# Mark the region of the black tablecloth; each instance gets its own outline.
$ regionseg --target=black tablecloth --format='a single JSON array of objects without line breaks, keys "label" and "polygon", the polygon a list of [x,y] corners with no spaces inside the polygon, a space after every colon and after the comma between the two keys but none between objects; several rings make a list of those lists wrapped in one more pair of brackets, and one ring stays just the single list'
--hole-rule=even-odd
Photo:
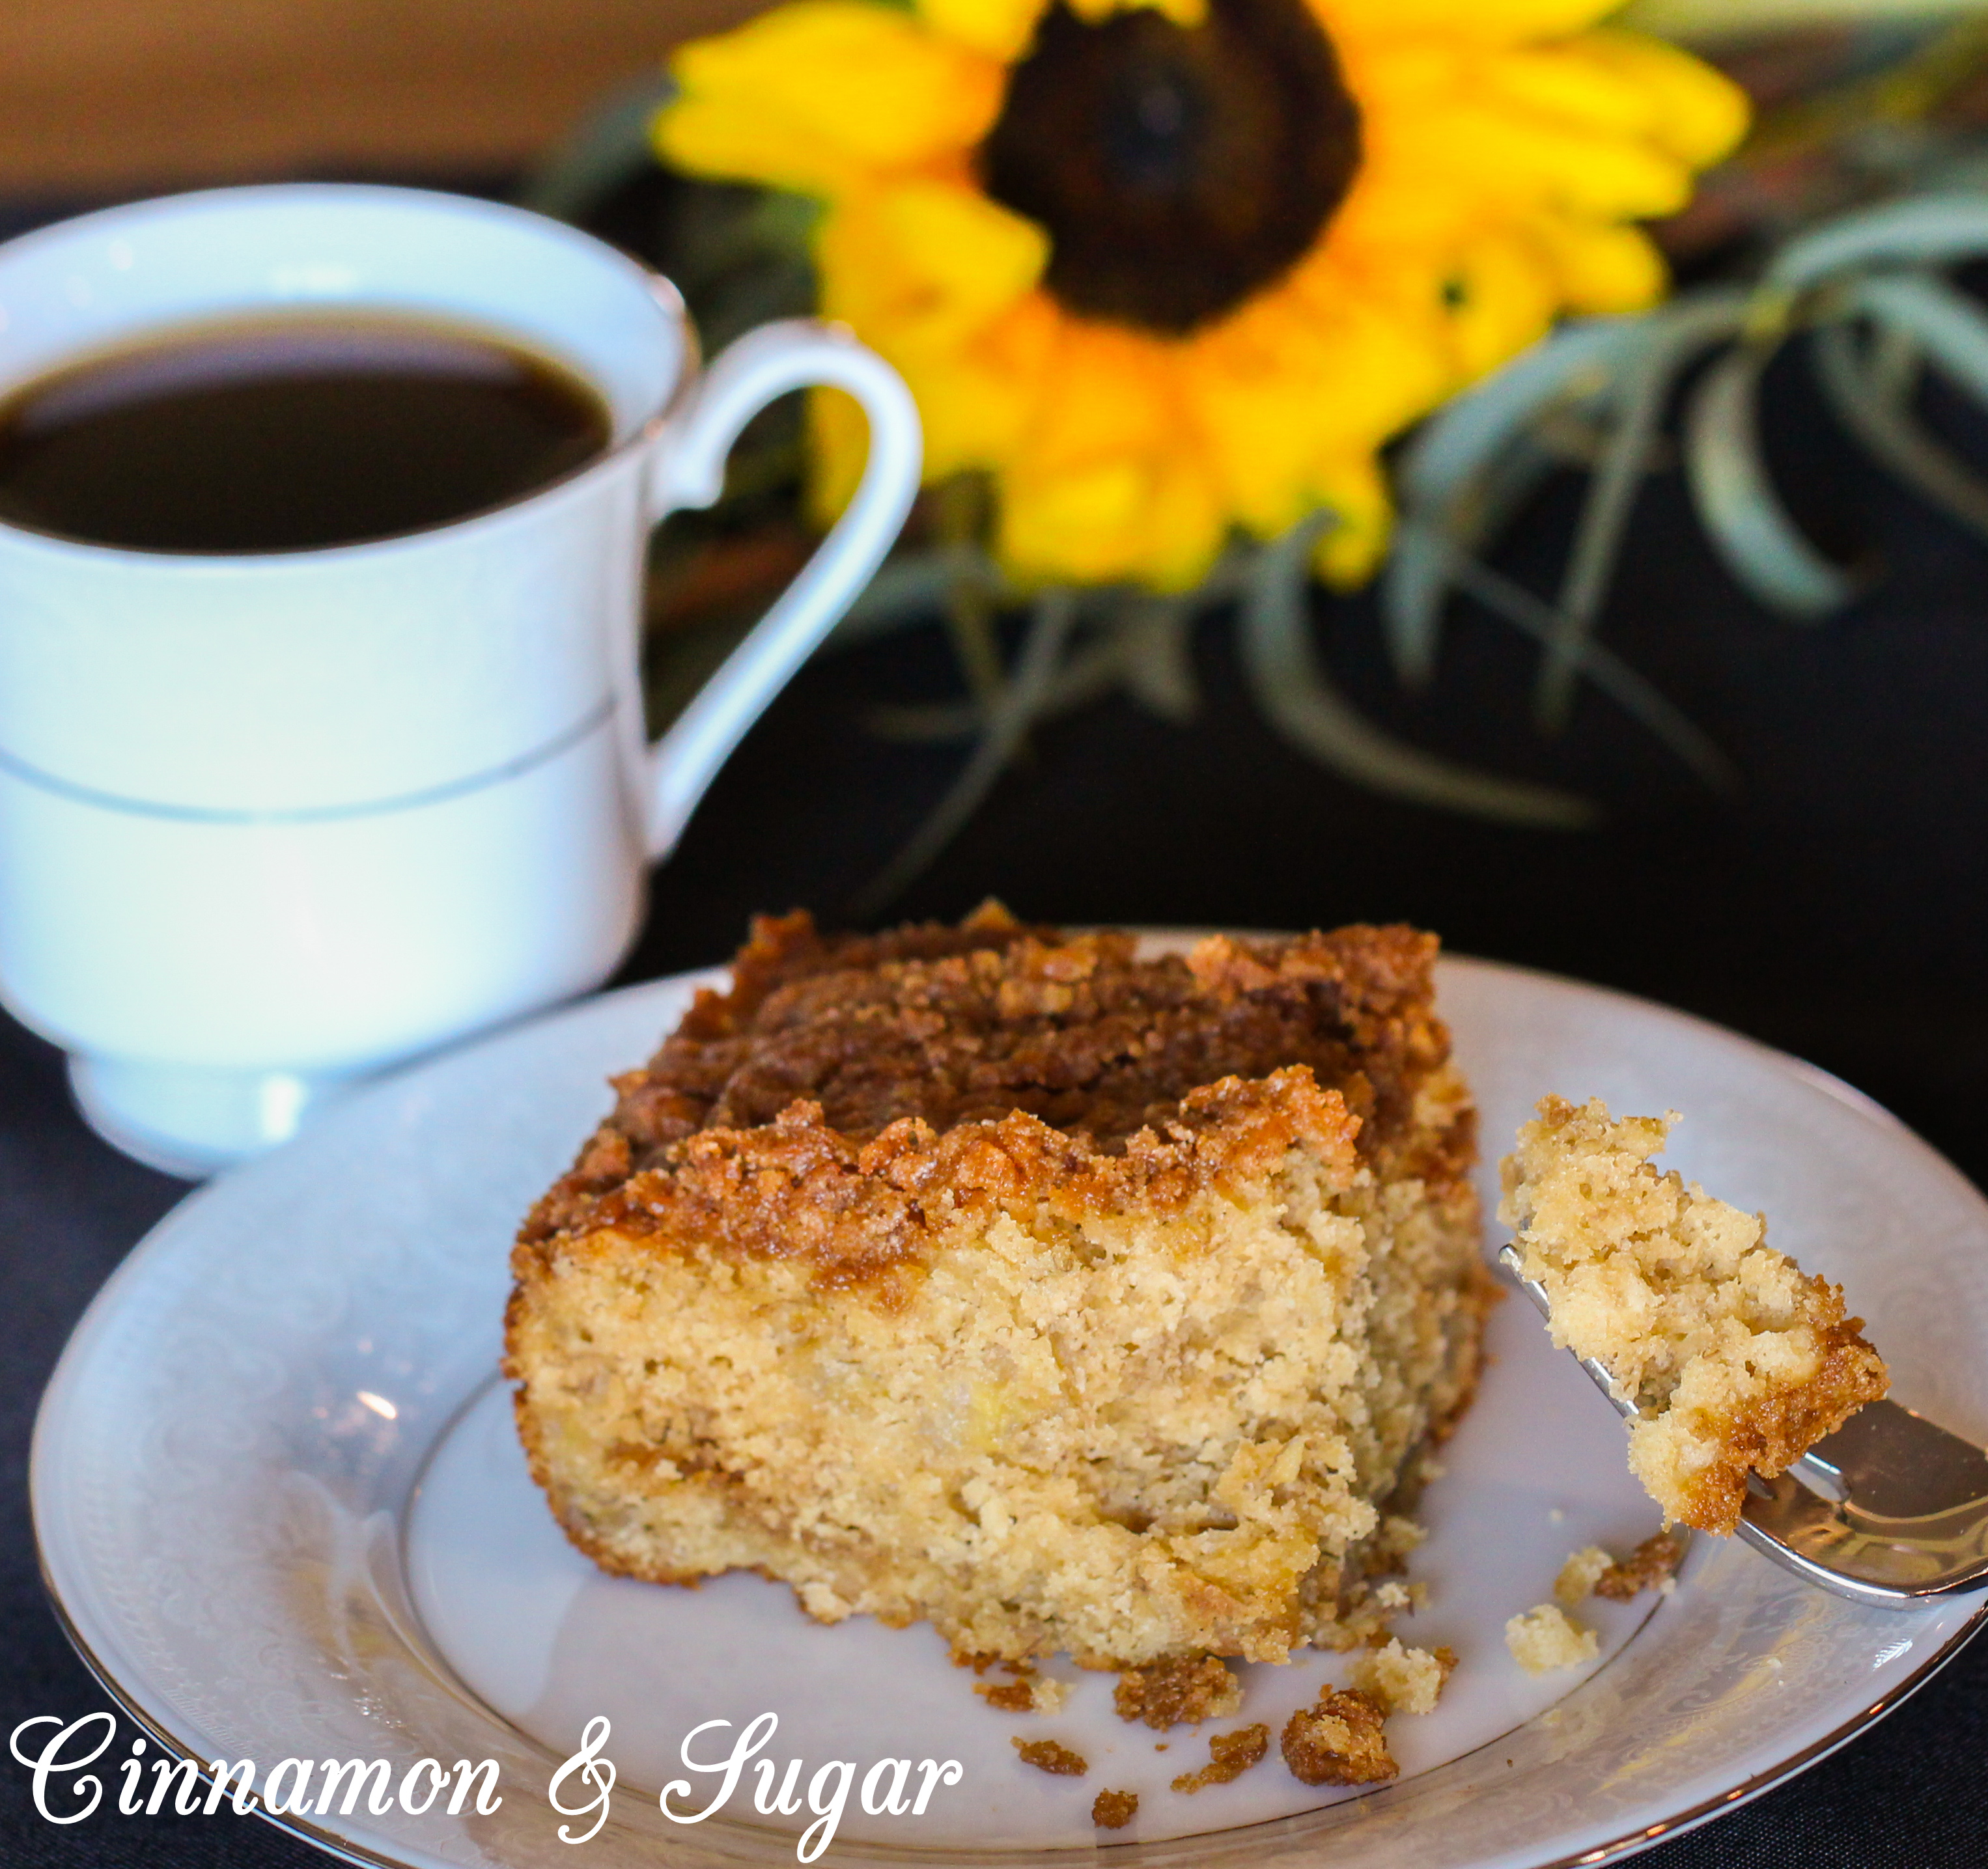
[{"label": "black tablecloth", "polygon": [[[1745,773],[1734,795],[1712,796],[1638,728],[1591,692],[1564,738],[1543,741],[1529,725],[1526,650],[1483,616],[1459,617],[1439,680],[1425,695],[1403,697],[1385,674],[1370,605],[1352,601],[1321,610],[1320,637],[1346,688],[1397,732],[1451,755],[1585,789],[1610,807],[1605,829],[1579,835],[1510,831],[1388,803],[1344,785],[1286,747],[1261,723],[1239,681],[1222,620],[1210,620],[1195,645],[1205,705],[1191,727],[1170,726],[1118,700],[1042,730],[966,833],[891,912],[956,915],[991,892],[1032,918],[1278,927],[1404,918],[1437,928],[1454,948],[1559,970],[1668,1000],[1815,1060],[1892,1106],[1979,1179],[1987,1174],[1988,1003],[1980,961],[1988,904],[1988,551],[1895,492],[1834,432],[1792,377],[1775,388],[1780,464],[1808,521],[1875,566],[1873,591],[1852,614],[1810,629],[1773,620],[1748,605],[1709,557],[1672,481],[1651,488],[1607,627],[1610,641],[1721,741]],[[948,693],[951,670],[935,634],[926,631],[818,659],[752,732],[655,881],[651,921],[627,979],[722,958],[753,911],[805,904],[834,921],[943,789],[958,753],[883,742],[864,725],[876,702]],[[10,1025],[0,1029],[0,1725],[47,1712],[72,1718],[106,1703],[65,1644],[42,1596],[26,1505],[26,1455],[36,1398],[68,1330],[103,1278],[182,1191],[96,1142],[69,1109],[56,1053]],[[1988,1644],[1976,1644],[1886,1721],[1793,1783],[1647,1857],[1651,1869],[1977,1869],[1988,1855]],[[231,1819],[95,1819],[58,1830],[33,1813],[22,1769],[0,1761],[0,1864],[255,1867],[323,1860],[265,1824]],[[1572,490],[1558,488],[1521,527],[1505,563],[1537,580],[1564,548]]]}]

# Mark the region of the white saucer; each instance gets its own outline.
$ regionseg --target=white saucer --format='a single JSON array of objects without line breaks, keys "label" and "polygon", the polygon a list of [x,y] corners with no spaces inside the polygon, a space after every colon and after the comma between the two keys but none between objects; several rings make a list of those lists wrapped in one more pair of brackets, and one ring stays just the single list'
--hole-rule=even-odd
[{"label": "white saucer", "polygon": [[[1698,1539],[1674,1596],[1583,1608],[1604,1643],[1599,1662],[1533,1681],[1503,1651],[1503,1620],[1548,1597],[1560,1561],[1581,1543],[1625,1546],[1655,1528],[1657,1514],[1627,1476],[1613,1412],[1519,1301],[1498,1308],[1487,1379],[1425,1504],[1433,1536],[1411,1567],[1431,1600],[1399,1632],[1462,1658],[1436,1712],[1390,1725],[1402,1778],[1365,1795],[1308,1791],[1271,1758],[1234,1783],[1183,1797],[1168,1782],[1207,1760],[1206,1730],[1157,1736],[1112,1715],[1108,1677],[1084,1677],[1056,1715],[1005,1715],[984,1705],[929,1629],[810,1623],[782,1587],[744,1575],[680,1591],[603,1577],[564,1543],[523,1472],[495,1369],[512,1230],[604,1107],[604,1076],[646,1056],[696,983],[685,978],[590,1002],[358,1093],[289,1147],[192,1195],[130,1256],[78,1327],[45,1398],[34,1449],[33,1506],[48,1580],[79,1648],[122,1703],[171,1749],[205,1759],[342,1759],[498,1760],[505,1800],[495,1815],[313,1813],[285,1825],[354,1860],[413,1868],[789,1862],[803,1823],[753,1817],[746,1793],[700,1827],[665,1823],[654,1803],[692,1726],[778,1712],[772,1759],[956,1758],[965,1770],[921,1817],[845,1814],[829,1861],[1052,1863],[1108,1847],[1118,1862],[1383,1869],[1532,1869],[1625,1854],[1761,1790],[1838,1745],[1916,1685],[1983,1618],[1979,1596],[1909,1614],[1860,1609],[1808,1589],[1736,1543]],[[1686,1112],[1668,1160],[1729,1199],[1770,1212],[1775,1241],[1847,1287],[1894,1366],[1897,1398],[1980,1441],[1988,1428],[1988,1205],[1956,1171],[1880,1110],[1811,1068],[1672,1012],[1584,986],[1482,963],[1448,961],[1441,988],[1494,1156],[1541,1093],[1605,1096],[1618,1110]],[[599,1714],[620,1774],[610,1824],[577,1850],[560,1843],[546,1783]],[[1344,1663],[1325,1656],[1248,1670],[1242,1722],[1281,1722]],[[1012,1738],[1054,1737],[1090,1761],[1084,1779],[1048,1778],[1016,1759]],[[1141,1792],[1140,1814],[1126,1830],[1094,1831],[1090,1800],[1105,1786]]]}]

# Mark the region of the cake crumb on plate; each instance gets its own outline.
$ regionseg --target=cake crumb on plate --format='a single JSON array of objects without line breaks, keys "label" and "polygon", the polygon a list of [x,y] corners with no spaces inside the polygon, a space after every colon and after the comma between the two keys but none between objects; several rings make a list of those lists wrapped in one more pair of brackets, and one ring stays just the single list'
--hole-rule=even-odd
[{"label": "cake crumb on plate", "polygon": [[1097,1827],[1116,1830],[1127,1826],[1137,1813],[1140,1800],[1136,1791],[1109,1790],[1100,1790],[1094,1801],[1091,1819]]},{"label": "cake crumb on plate", "polygon": [[1011,1740],[1022,1762],[1053,1776],[1084,1776],[1088,1771],[1087,1760],[1082,1756],[1051,1739],[1025,1740],[1018,1736]]},{"label": "cake crumb on plate", "polygon": [[1674,1532],[1662,1532],[1638,1544],[1628,1558],[1613,1564],[1598,1580],[1594,1587],[1595,1594],[1611,1600],[1628,1601],[1645,1589],[1668,1590],[1685,1553],[1684,1537]]},{"label": "cake crumb on plate", "polygon": [[1564,1608],[1571,1609],[1594,1593],[1601,1577],[1617,1567],[1611,1553],[1601,1546],[1591,1545],[1570,1553],[1559,1572],[1554,1587],[1554,1598]]},{"label": "cake crumb on plate", "polygon": [[1210,1786],[1232,1782],[1260,1761],[1267,1754],[1270,1729],[1266,1724],[1254,1724],[1230,1732],[1210,1736],[1210,1763],[1193,1773],[1178,1776],[1172,1781],[1172,1789],[1178,1793],[1192,1794]]},{"label": "cake crumb on plate", "polygon": [[1444,1685],[1456,1663],[1454,1651],[1445,1647],[1428,1650],[1407,1645],[1394,1637],[1384,1647],[1369,1651],[1356,1658],[1351,1670],[1354,1688],[1378,1702],[1388,1712],[1422,1715],[1432,1711]]},{"label": "cake crumb on plate", "polygon": [[1009,1662],[1002,1664],[1011,1678],[1003,1681],[975,1684],[973,1691],[996,1710],[1017,1713],[1033,1712],[1050,1713],[1060,1710],[1069,1697],[1070,1684],[1040,1674],[1028,1663]]},{"label": "cake crumb on plate", "polygon": [[1384,1711],[1372,1698],[1360,1690],[1341,1690],[1321,1688],[1316,1705],[1295,1712],[1283,1730],[1281,1754],[1293,1776],[1309,1786],[1343,1786],[1383,1783],[1396,1776],[1399,1770],[1384,1742]]},{"label": "cake crumb on plate", "polygon": [[1508,1650],[1529,1675],[1538,1675],[1560,1668],[1577,1666],[1598,1658],[1599,1645],[1596,1632],[1574,1621],[1557,1604],[1546,1603],[1511,1617],[1506,1624],[1505,1637]]}]

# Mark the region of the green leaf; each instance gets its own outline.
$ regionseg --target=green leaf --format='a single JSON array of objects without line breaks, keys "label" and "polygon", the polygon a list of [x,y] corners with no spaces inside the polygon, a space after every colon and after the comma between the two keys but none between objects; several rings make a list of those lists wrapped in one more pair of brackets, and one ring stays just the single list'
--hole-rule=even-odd
[{"label": "green leaf", "polygon": [[1549,732],[1563,728],[1570,709],[1582,646],[1590,637],[1615,572],[1625,532],[1661,438],[1662,423],[1679,373],[1709,345],[1736,334],[1745,320],[1747,296],[1736,289],[1707,292],[1673,305],[1644,320],[1645,341],[1624,351],[1609,399],[1610,424],[1580,519],[1560,593],[1557,625],[1547,640],[1541,664],[1537,705],[1540,724]]},{"label": "green leaf", "polygon": [[1685,457],[1689,485],[1699,517],[1736,577],[1760,601],[1794,619],[1810,622],[1846,604],[1857,592],[1856,582],[1811,545],[1784,509],[1768,477],[1757,430],[1758,383],[1774,346],[1749,343],[1731,352],[1709,369],[1692,399],[1686,420]]},{"label": "green leaf", "polygon": [[1817,333],[1815,345],[1817,375],[1835,414],[1882,464],[1920,495],[1983,536],[1988,538],[1988,485],[1909,415],[1902,390],[1882,384],[1875,366],[1866,363],[1852,329],[1837,325]]},{"label": "green leaf", "polygon": [[[1590,321],[1565,326],[1455,400],[1426,423],[1403,457],[1398,482],[1404,512],[1453,540],[1477,540],[1493,531],[1554,465],[1550,453],[1520,454],[1547,411],[1605,394],[1625,355],[1643,341],[1639,319],[1624,318]],[[1400,679],[1418,686],[1432,675],[1440,641],[1441,613],[1447,593],[1442,564],[1413,549],[1392,555],[1381,584],[1379,600],[1390,652]]]},{"label": "green leaf", "polygon": [[993,700],[982,738],[952,786],[904,847],[850,906],[858,918],[867,919],[877,914],[930,867],[976,810],[1020,746],[1033,721],[1040,718],[1062,664],[1064,647],[1079,618],[1079,594],[1060,586],[1043,592],[1034,600],[1030,624],[1011,678]]},{"label": "green leaf", "polygon": [[1797,238],[1782,248],[1767,267],[1763,284],[1793,295],[1804,292],[1829,279],[1860,269],[1952,263],[1988,252],[1988,194],[1958,191],[1924,194],[1839,216],[1810,233]]}]

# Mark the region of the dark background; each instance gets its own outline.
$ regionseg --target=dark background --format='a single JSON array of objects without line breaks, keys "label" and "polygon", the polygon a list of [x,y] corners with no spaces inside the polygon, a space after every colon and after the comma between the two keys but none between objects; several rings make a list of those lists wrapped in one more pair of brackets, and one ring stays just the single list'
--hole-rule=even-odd
[{"label": "dark background", "polygon": [[[1580,834],[1509,831],[1388,802],[1344,785],[1278,741],[1256,715],[1239,680],[1225,619],[1210,618],[1195,645],[1205,705],[1191,727],[1168,726],[1119,700],[1042,729],[962,836],[891,914],[956,916],[992,893],[1030,918],[1276,928],[1404,918],[1438,929],[1452,948],[1560,971],[1672,1002],[1814,1060],[1892,1107],[1980,1181],[1987,1174],[1988,1006],[1980,957],[1988,918],[1988,549],[1895,489],[1820,413],[1797,357],[1771,384],[1775,456],[1792,502],[1818,539],[1872,566],[1871,588],[1853,611],[1818,626],[1790,626],[1753,607],[1710,557],[1672,475],[1649,488],[1604,628],[1608,640],[1720,742],[1744,774],[1731,795],[1711,795],[1645,733],[1590,691],[1563,739],[1542,740],[1530,725],[1530,651],[1501,625],[1459,609],[1435,686],[1409,698],[1387,676],[1369,603],[1321,604],[1320,637],[1339,678],[1376,718],[1419,745],[1509,774],[1545,777],[1606,803],[1604,827]],[[818,658],[755,728],[655,880],[651,922],[623,977],[631,981],[723,958],[754,911],[804,905],[834,923],[945,789],[961,752],[884,742],[865,724],[877,702],[949,695],[955,678],[940,635],[925,630]],[[0,1042],[0,1725],[47,1712],[69,1719],[106,1703],[63,1642],[41,1594],[26,1508],[25,1462],[36,1399],[69,1329],[102,1279],[182,1191],[100,1144],[70,1110],[56,1053],[10,1025]],[[1988,1647],[1976,1644],[1885,1722],[1794,1783],[1644,1859],[1654,1869],[1974,1869],[1988,1857]],[[32,1812],[25,1771],[0,1768],[0,1865],[297,1865],[325,1860],[259,1822],[105,1817],[57,1830]],[[1577,488],[1550,488],[1500,555],[1503,568],[1547,590],[1560,559]],[[1988,446],[1956,408],[1932,412],[1980,460]]]}]

